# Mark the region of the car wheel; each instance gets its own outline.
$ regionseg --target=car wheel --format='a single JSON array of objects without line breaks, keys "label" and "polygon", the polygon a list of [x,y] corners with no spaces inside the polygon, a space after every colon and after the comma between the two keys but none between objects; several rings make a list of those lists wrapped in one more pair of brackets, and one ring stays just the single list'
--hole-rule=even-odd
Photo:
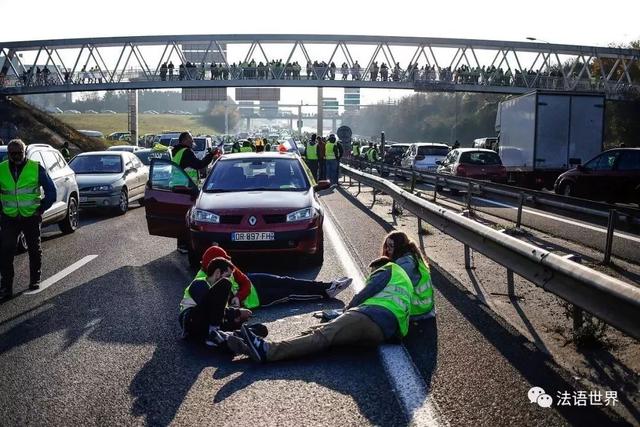
[{"label": "car wheel", "polygon": [[129,204],[127,188],[123,188],[121,191],[119,199],[119,203],[117,207],[116,206],[116,211],[118,215],[123,215],[127,212]]},{"label": "car wheel", "polygon": [[312,265],[317,266],[322,266],[322,265],[324,261],[324,242],[323,233],[320,233],[319,239],[319,243],[317,248],[316,253],[310,256],[310,261]]},{"label": "car wheel", "polygon": [[78,203],[76,197],[70,197],[67,209],[67,215],[63,220],[58,223],[60,230],[65,234],[73,233],[78,227],[79,223]]},{"label": "car wheel", "polygon": [[28,247],[27,248],[26,238],[23,232],[20,232],[17,238],[16,247],[17,252],[21,253],[27,251]]},{"label": "car wheel", "polygon": [[574,195],[574,190],[572,184],[569,182],[565,182],[561,184],[561,194],[569,197]]}]

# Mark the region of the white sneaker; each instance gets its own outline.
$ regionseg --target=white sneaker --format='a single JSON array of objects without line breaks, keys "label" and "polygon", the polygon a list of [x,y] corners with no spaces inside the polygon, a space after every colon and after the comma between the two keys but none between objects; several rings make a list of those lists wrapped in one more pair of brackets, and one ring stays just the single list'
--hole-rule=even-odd
[{"label": "white sneaker", "polygon": [[326,294],[331,298],[335,298],[338,294],[348,287],[352,282],[352,278],[343,277],[333,281],[330,287],[325,290]]}]

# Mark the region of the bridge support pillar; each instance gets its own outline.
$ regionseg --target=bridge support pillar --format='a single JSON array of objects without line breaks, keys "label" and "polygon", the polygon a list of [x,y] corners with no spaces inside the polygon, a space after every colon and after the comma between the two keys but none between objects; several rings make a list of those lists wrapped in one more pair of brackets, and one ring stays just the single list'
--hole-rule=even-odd
[{"label": "bridge support pillar", "polygon": [[332,121],[332,132],[335,132],[337,128],[337,118],[333,118]]},{"label": "bridge support pillar", "polygon": [[302,105],[301,105],[299,106],[298,107],[298,117],[297,124],[298,134],[301,135],[302,133],[302,128],[303,124],[302,117]]},{"label": "bridge support pillar", "polygon": [[289,121],[289,129],[292,130],[293,130],[293,119],[290,118]]},{"label": "bridge support pillar", "polygon": [[316,133],[319,137],[323,135],[323,120],[324,122],[323,113],[323,88],[318,86],[317,91],[318,89],[317,102],[317,131]]},{"label": "bridge support pillar", "polygon": [[251,120],[250,117],[247,117],[246,120],[246,130],[249,131],[250,129],[250,124]]},{"label": "bridge support pillar", "polygon": [[135,90],[128,90],[128,129],[130,133],[131,137],[131,143],[134,145],[138,145],[138,91],[134,89]]}]

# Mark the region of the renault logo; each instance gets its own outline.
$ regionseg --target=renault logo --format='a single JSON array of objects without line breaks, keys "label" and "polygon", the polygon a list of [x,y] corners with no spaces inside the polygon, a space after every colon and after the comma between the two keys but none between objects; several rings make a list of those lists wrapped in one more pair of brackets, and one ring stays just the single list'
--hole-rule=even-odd
[{"label": "renault logo", "polygon": [[256,217],[254,216],[250,216],[248,220],[248,221],[251,226],[255,226],[257,221]]}]

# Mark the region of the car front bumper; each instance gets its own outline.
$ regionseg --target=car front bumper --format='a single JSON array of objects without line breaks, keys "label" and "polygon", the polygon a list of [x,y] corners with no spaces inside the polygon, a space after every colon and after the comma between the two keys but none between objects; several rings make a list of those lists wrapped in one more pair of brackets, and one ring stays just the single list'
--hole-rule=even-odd
[{"label": "car front bumper", "polygon": [[120,193],[98,194],[93,194],[81,193],[79,203],[80,208],[92,208],[111,207],[118,206],[120,202]]}]

